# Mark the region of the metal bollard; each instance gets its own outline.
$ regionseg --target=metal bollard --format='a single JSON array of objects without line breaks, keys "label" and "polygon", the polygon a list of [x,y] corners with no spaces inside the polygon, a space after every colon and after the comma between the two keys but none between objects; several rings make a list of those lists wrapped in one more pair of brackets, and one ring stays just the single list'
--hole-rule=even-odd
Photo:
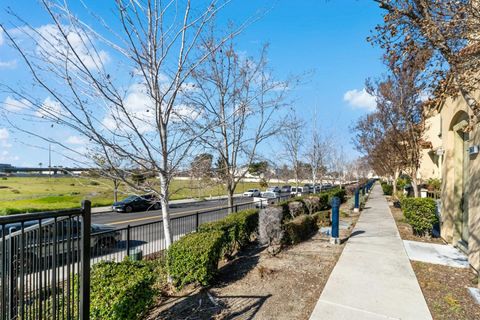
[{"label": "metal bollard", "polygon": [[360,202],[359,195],[359,191],[358,187],[355,191],[355,197],[354,208],[354,212],[359,212],[359,202]]},{"label": "metal bollard", "polygon": [[333,244],[340,244],[339,233],[339,218],[340,198],[334,196],[331,202],[332,211],[332,215],[331,237],[330,242]]}]

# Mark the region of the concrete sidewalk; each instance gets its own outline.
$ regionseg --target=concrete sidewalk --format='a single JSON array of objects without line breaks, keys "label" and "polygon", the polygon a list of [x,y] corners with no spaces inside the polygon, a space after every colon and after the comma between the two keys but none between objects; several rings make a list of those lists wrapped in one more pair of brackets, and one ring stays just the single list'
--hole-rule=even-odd
[{"label": "concrete sidewalk", "polygon": [[310,319],[357,319],[411,319],[420,320],[432,318],[422,293],[387,203],[383,195],[380,185],[376,184],[367,203],[339,260],[331,274]]}]

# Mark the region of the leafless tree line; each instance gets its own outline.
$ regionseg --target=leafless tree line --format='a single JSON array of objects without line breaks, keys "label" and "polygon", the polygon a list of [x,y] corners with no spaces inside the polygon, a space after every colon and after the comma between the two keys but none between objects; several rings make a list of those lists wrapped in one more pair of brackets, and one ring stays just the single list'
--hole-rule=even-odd
[{"label": "leafless tree line", "polygon": [[[239,178],[234,175],[237,166],[253,160],[258,152],[258,145],[271,136],[278,124],[274,111],[285,105],[289,82],[276,80],[268,68],[266,48],[262,48],[258,58],[242,55],[235,47],[235,37],[258,16],[254,16],[233,26],[221,27],[217,18],[232,0],[211,0],[201,3],[189,0],[151,1],[116,0],[114,14],[104,17],[84,6],[89,19],[81,20],[77,12],[72,12],[68,2],[42,0],[41,4],[51,23],[38,28],[11,11],[13,25],[0,25],[8,42],[16,51],[31,75],[32,83],[20,87],[2,83],[2,90],[23,103],[21,107],[5,108],[2,113],[14,129],[63,148],[71,159],[77,162],[96,166],[100,175],[128,187],[132,191],[140,194],[149,192],[157,195],[162,205],[162,215],[167,248],[171,243],[169,204],[173,176],[196,154],[207,151],[221,155],[229,194],[232,195]],[[62,137],[48,134],[47,127],[54,131],[67,129],[77,134],[83,141],[81,150],[73,148]],[[137,184],[132,174],[141,174],[150,177]]]}]

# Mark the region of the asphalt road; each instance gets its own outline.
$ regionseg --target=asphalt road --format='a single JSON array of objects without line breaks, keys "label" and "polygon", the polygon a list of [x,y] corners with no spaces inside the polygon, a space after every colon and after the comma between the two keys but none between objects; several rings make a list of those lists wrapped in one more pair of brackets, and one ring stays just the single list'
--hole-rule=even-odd
[{"label": "asphalt road", "polygon": [[[161,210],[152,210],[150,211],[126,213],[112,212],[99,213],[92,215],[92,223],[103,224],[113,226],[120,228],[126,227],[128,225],[132,226],[146,223],[161,220]],[[187,203],[170,205],[171,217],[175,217],[192,214],[198,211],[205,211],[211,209],[227,207],[227,202],[226,198],[221,200],[209,200],[198,202]],[[234,203],[237,204],[252,202],[254,198],[244,198],[240,197],[234,199]]]}]

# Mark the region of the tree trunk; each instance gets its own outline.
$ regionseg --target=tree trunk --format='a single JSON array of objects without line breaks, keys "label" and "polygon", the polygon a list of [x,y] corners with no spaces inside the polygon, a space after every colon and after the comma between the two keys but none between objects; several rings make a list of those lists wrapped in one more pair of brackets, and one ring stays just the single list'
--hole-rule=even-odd
[{"label": "tree trunk", "polygon": [[161,172],[159,176],[160,180],[160,184],[162,196],[160,200],[162,209],[162,217],[166,248],[167,249],[169,248],[173,241],[172,233],[171,232],[170,227],[169,204],[168,185],[167,181],[167,177]]},{"label": "tree trunk", "polygon": [[234,186],[229,183],[227,183],[227,199],[228,213],[232,213],[233,212],[234,200]]},{"label": "tree trunk", "polygon": [[113,192],[114,192],[113,196],[114,198],[114,202],[117,202],[118,200],[118,184],[119,184],[117,180],[115,178],[114,183],[114,188]]},{"label": "tree trunk", "polygon": [[393,191],[392,193],[395,197],[396,195],[398,190],[397,189],[397,181],[400,174],[400,170],[399,169],[395,169],[394,175],[393,178]]},{"label": "tree trunk", "polygon": [[[417,198],[419,197],[418,182],[416,177],[414,179],[413,176],[414,176],[413,174],[412,177],[411,182],[414,194],[414,197]],[[416,173],[415,175],[416,176]]]}]

